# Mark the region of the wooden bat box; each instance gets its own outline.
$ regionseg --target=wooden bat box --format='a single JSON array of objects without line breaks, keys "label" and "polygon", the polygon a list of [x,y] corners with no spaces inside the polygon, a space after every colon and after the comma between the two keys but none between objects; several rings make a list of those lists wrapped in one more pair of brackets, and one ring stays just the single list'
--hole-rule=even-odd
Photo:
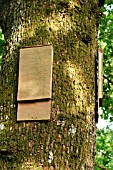
[{"label": "wooden bat box", "polygon": [[50,119],[51,103],[52,80],[52,75],[53,55],[53,49],[51,45],[47,46],[38,46],[28,47],[21,49],[20,48],[19,64],[19,68],[18,87],[17,99],[18,103],[17,118],[18,121],[31,120],[45,120]]}]

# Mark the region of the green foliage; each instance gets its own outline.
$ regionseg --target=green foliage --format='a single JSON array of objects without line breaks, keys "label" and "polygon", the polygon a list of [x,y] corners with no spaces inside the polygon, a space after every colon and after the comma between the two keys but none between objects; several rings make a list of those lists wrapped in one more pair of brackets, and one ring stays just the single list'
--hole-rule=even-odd
[{"label": "green foliage", "polygon": [[[107,4],[105,5],[103,14],[100,22],[99,31],[99,47],[104,49],[104,90],[103,107],[103,112],[102,116],[104,119],[108,119],[108,117],[112,117],[113,115],[113,96],[113,4],[111,7],[110,2],[112,1],[107,1]],[[107,5],[108,4],[110,5]]]},{"label": "green foliage", "polygon": [[[99,32],[99,48],[103,48],[104,50],[104,96],[102,106],[103,113],[101,116],[103,119],[108,120],[112,122],[113,121],[112,116],[113,118],[113,9],[112,0],[106,0],[106,3],[103,9],[103,13],[102,17],[100,21]],[[112,170],[113,168],[113,132],[108,126],[106,129],[102,129],[97,131],[97,139],[96,143],[97,143],[95,163],[95,170],[105,169],[108,170]]]},{"label": "green foliage", "polygon": [[[97,148],[96,161],[95,161],[97,165],[100,165],[108,170],[112,170],[113,168],[113,148],[112,150],[113,146],[113,131],[107,127],[106,129],[102,129],[97,131],[97,139],[96,144],[97,142]],[[95,170],[99,170],[99,168],[97,167],[95,167]]]}]

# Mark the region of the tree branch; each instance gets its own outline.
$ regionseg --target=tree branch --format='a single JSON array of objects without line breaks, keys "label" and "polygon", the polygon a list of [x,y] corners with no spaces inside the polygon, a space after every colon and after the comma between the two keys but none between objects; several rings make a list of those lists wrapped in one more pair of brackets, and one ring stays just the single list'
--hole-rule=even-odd
[{"label": "tree branch", "polygon": [[107,170],[107,169],[101,166],[96,163],[95,162],[95,166],[101,169],[102,170]]},{"label": "tree branch", "polygon": [[103,78],[104,78],[110,83],[113,85],[113,81],[112,81],[107,77],[104,75],[103,74]]},{"label": "tree branch", "polygon": [[104,153],[98,149],[97,151],[99,152],[111,161],[112,159],[113,158],[108,155]]}]

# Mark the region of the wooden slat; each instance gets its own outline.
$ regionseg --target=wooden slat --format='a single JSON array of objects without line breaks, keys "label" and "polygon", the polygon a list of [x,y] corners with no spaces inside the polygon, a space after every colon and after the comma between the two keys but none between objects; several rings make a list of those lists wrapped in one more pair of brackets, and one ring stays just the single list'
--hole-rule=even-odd
[{"label": "wooden slat", "polygon": [[20,49],[19,68],[19,78],[18,82],[19,82],[18,86],[18,90],[17,99],[19,101],[33,100],[38,99],[51,98],[52,79],[52,71],[53,55],[53,51],[52,46],[45,46],[39,47],[41,46],[35,46],[37,47],[26,48]]},{"label": "wooden slat", "polygon": [[99,49],[98,52],[98,98],[100,99],[101,98],[102,100],[103,96],[103,50]]},{"label": "wooden slat", "polygon": [[32,102],[32,101],[28,103],[26,102],[18,102],[17,118],[17,121],[37,120],[49,120],[50,118],[51,106],[51,102],[50,100],[48,101],[38,101]]}]

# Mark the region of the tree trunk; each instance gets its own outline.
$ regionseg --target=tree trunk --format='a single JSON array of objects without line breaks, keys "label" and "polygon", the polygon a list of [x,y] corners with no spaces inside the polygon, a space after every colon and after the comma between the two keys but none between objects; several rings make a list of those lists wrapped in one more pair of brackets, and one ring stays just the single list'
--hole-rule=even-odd
[{"label": "tree trunk", "polygon": [[[96,27],[97,7],[97,0],[79,1],[73,1],[65,0],[67,1],[55,0],[14,0],[4,6],[3,21],[1,25],[4,32],[5,40],[5,49],[3,57],[2,74],[2,87],[1,114],[1,127],[0,135],[1,169],[8,170],[12,169],[19,170],[25,169],[38,170],[44,169],[45,170],[49,169],[60,170],[94,170],[95,140],[95,57],[97,29]],[[16,122],[17,106],[18,69],[19,57],[19,49],[22,47],[36,45],[47,45],[52,44],[54,53],[53,62],[52,88],[51,113],[51,117],[49,121]]]}]

